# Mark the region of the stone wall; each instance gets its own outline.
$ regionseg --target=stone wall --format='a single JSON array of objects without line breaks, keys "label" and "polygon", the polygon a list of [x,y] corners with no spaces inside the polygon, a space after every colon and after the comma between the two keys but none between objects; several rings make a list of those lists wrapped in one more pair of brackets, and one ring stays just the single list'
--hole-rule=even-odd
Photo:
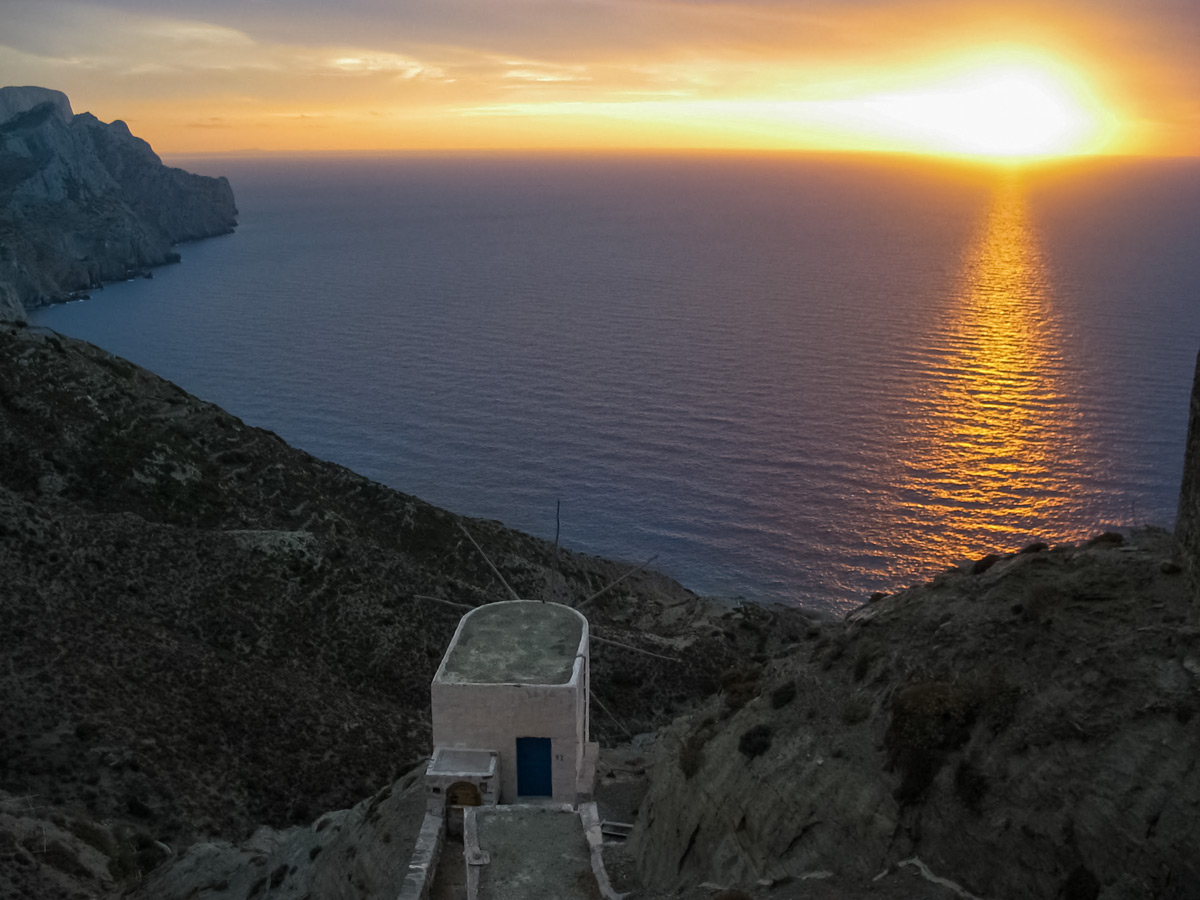
[{"label": "stone wall", "polygon": [[1197,365],[1191,396],[1189,421],[1176,527],[1176,535],[1181,551],[1181,559],[1186,570],[1192,587],[1194,605],[1200,606],[1200,356],[1198,356]]},{"label": "stone wall", "polygon": [[445,821],[442,815],[432,812],[427,812],[423,821],[398,900],[428,900],[444,843],[445,829]]}]

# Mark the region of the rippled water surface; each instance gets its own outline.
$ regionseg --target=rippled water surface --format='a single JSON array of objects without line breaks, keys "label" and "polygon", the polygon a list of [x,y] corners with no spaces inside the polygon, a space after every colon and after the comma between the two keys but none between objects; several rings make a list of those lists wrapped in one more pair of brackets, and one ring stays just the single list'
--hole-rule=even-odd
[{"label": "rippled water surface", "polygon": [[952,562],[1032,541],[1079,538],[1111,524],[1173,523],[1194,358],[1200,343],[1200,168],[1192,161],[1094,163],[1019,174],[889,160],[707,158],[406,158],[179,160],[190,169],[231,177],[242,214],[238,234],[183,247],[184,264],[35,315],[36,322],[105,346],[317,454],[447,508],[553,537],[556,500],[562,499],[563,542],[579,550],[656,563],[698,591],[830,607],[858,603],[868,591],[893,589]]}]

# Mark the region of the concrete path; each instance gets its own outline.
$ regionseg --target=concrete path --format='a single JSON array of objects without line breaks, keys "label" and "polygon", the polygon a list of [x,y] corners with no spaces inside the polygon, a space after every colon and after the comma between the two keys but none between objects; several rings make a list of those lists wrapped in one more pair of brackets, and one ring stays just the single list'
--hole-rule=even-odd
[{"label": "concrete path", "polygon": [[478,846],[480,865],[471,865],[468,875],[469,897],[475,900],[603,900],[592,869],[590,848],[578,813],[552,807],[508,806],[475,809],[474,834],[469,826],[466,840],[468,853]]}]

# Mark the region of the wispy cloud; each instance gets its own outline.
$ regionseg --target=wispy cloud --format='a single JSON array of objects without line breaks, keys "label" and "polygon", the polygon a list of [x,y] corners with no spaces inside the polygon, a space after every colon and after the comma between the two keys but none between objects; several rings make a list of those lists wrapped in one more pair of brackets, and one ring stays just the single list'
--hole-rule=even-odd
[{"label": "wispy cloud", "polygon": [[391,74],[403,79],[420,78],[442,79],[446,77],[446,73],[441,67],[429,65],[414,58],[394,53],[346,50],[334,57],[326,59],[324,65],[335,72],[352,75]]},{"label": "wispy cloud", "polygon": [[833,103],[904,85],[905,73],[925,73],[931,61],[991,43],[1020,43],[1054,52],[1087,74],[1095,89],[1153,133],[1200,151],[1200,16],[1184,0],[1144,0],[1135,8],[1126,0],[848,0],[420,0],[213,0],[187,5],[156,0],[5,0],[0,25],[0,82],[41,83],[68,91],[77,107],[115,118],[142,119],[148,138],[173,128],[194,135],[209,127],[193,123],[222,119],[229,133],[313,114],[395,129],[346,132],[347,140],[408,141],[419,129],[393,125],[404,120],[432,130],[472,109],[481,120],[517,114],[539,118],[625,115],[629,103],[670,101],[673,117],[686,99],[711,118],[723,110],[772,109],[785,102]]}]

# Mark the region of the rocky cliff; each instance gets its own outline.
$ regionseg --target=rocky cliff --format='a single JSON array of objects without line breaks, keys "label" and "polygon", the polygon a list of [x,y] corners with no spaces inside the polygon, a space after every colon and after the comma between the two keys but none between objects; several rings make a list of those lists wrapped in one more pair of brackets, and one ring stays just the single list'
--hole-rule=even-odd
[{"label": "rocky cliff", "polygon": [[122,121],[104,124],[89,114],[73,115],[66,95],[34,86],[0,88],[0,322],[24,319],[23,308],[65,298],[110,280],[179,259],[170,248],[178,242],[227,233],[236,225],[237,210],[228,180],[199,176],[164,166],[147,143],[133,136]]},{"label": "rocky cliff", "polygon": [[1200,898],[1200,631],[1190,612],[1190,595],[1171,534],[1152,530],[1097,538],[1083,545],[992,557],[941,574],[933,583],[890,595],[780,651],[766,666],[746,666],[704,710],[676,723],[665,735],[633,845],[641,873],[649,886],[664,889],[709,882],[755,885],[824,872],[865,890],[878,875],[917,861],[970,896],[994,898]]},{"label": "rocky cliff", "polygon": [[1200,357],[1198,357],[1190,402],[1189,423],[1185,451],[1185,456],[1176,524],[1176,533],[1181,549],[1181,557],[1192,587],[1193,601],[1200,611]]}]

